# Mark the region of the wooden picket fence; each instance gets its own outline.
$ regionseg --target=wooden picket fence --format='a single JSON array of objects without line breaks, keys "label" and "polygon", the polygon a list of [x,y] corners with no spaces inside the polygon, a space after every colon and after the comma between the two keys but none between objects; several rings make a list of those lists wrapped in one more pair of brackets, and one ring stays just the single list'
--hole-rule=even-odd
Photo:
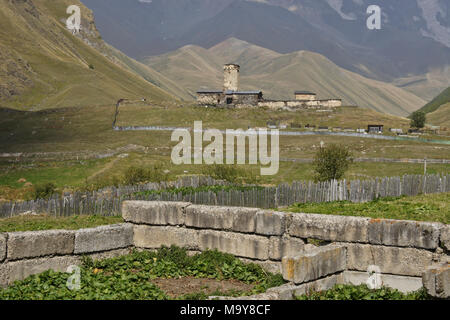
[{"label": "wooden picket fence", "polygon": [[[212,191],[185,193],[164,192],[167,188],[196,187],[202,186],[227,185],[225,181],[218,181],[208,177],[185,177],[175,182],[150,183],[146,185],[113,187],[93,192],[76,192],[71,194],[55,195],[49,199],[44,199],[29,201],[0,203],[0,217],[10,217],[28,213],[45,213],[56,216],[87,215],[93,214],[107,216],[121,215],[121,203],[126,200],[167,201],[183,201],[198,204],[225,206],[236,206],[266,208],[277,208],[291,205],[295,203],[316,203],[338,201],[349,201],[357,203],[365,202],[384,197],[415,196],[421,194],[428,194],[450,192],[450,174],[436,175],[406,175],[402,177],[385,177],[368,180],[336,181],[317,183],[311,181],[303,182],[284,183],[274,187],[262,187],[248,188],[246,190]],[[141,191],[160,190],[156,193],[146,193]]]}]

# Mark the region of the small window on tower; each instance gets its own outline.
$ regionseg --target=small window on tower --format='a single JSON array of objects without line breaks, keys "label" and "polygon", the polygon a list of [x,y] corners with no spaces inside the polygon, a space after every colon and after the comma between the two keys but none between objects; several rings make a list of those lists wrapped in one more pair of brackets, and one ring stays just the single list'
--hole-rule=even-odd
[{"label": "small window on tower", "polygon": [[226,101],[227,104],[232,104],[233,102],[233,98],[227,98]]}]

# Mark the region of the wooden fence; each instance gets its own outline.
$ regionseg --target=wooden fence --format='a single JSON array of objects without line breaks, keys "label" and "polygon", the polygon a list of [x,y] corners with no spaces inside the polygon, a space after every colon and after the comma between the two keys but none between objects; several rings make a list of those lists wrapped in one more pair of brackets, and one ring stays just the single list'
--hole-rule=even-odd
[{"label": "wooden fence", "polygon": [[[369,180],[333,181],[323,183],[305,182],[295,182],[291,184],[284,184],[274,187],[263,187],[247,188],[247,190],[211,191],[187,193],[164,192],[166,188],[196,187],[208,185],[223,185],[227,183],[206,177],[186,177],[171,183],[152,183],[144,185],[113,188],[107,188],[95,192],[54,195],[51,199],[19,202],[8,202],[0,203],[0,217],[10,217],[28,213],[45,213],[57,216],[66,216],[86,214],[95,214],[107,216],[120,215],[121,203],[126,200],[142,200],[183,201],[208,205],[256,207],[261,208],[276,208],[291,205],[295,203],[315,203],[337,201],[365,202],[385,197],[413,196],[423,194],[450,192],[450,174],[442,175],[406,175],[402,177],[386,177]],[[160,190],[156,193],[141,193],[150,190]]]}]

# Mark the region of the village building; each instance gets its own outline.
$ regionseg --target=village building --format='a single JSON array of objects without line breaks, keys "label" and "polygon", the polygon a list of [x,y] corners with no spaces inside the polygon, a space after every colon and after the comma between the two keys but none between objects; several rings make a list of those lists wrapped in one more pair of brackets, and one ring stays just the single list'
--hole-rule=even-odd
[{"label": "village building", "polygon": [[383,133],[384,125],[368,125],[368,131],[366,132],[374,134],[379,134]]},{"label": "village building", "polygon": [[261,90],[251,91],[240,91],[239,88],[240,83],[239,79],[240,71],[240,66],[236,64],[226,64],[224,67],[224,82],[222,90],[205,90],[197,92],[197,102],[201,105],[248,107],[266,107],[274,109],[282,109],[293,110],[303,108],[314,108],[318,109],[325,108],[334,108],[342,106],[342,100],[338,99],[318,100],[315,93],[307,91],[295,91],[295,100],[267,100],[263,98],[263,93]]}]

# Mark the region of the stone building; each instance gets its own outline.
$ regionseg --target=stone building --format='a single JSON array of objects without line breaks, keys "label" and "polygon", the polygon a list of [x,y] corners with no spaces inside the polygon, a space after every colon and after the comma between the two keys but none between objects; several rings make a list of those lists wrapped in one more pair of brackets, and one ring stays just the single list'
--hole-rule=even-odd
[{"label": "stone building", "polygon": [[263,96],[262,91],[239,91],[239,80],[240,66],[235,64],[228,64],[224,66],[224,83],[222,91],[197,91],[197,101],[199,104],[210,105],[247,105],[256,106],[259,102],[263,100]]},{"label": "stone building", "polygon": [[305,91],[296,91],[295,94],[295,100],[306,101],[312,101],[316,100],[316,94],[311,92]]},{"label": "stone building", "polygon": [[224,67],[224,81],[222,91],[216,90],[197,91],[197,102],[202,105],[226,105],[256,107],[266,107],[274,109],[283,109],[292,110],[306,108],[314,108],[318,109],[323,108],[334,108],[342,106],[342,100],[336,99],[318,100],[316,94],[308,91],[295,91],[295,100],[264,100],[262,91],[239,91],[239,84],[240,66],[236,64],[226,64]]}]

